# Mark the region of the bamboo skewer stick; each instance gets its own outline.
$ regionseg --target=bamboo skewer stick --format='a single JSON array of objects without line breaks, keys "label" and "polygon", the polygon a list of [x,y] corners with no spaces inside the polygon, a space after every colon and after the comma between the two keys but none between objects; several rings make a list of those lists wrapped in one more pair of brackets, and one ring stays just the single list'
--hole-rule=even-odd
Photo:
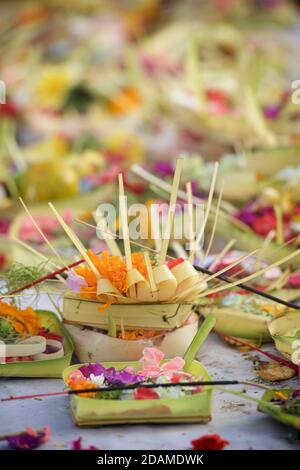
[{"label": "bamboo skewer stick", "polygon": [[[159,188],[168,193],[172,192],[171,191],[171,185],[160,178],[154,175],[143,168],[139,164],[134,164],[131,168],[132,172],[149,183],[153,187]],[[235,208],[227,202],[223,201],[221,202],[222,210],[222,214],[220,209],[220,215],[228,217],[228,213],[232,214]],[[245,224],[239,220],[233,218],[232,223],[237,226],[244,231],[251,231],[251,229]],[[207,203],[206,199],[202,199],[193,195],[193,205],[202,204]],[[178,191],[178,197],[183,200],[187,202],[186,192],[180,189]],[[213,206],[211,210],[214,210]]]},{"label": "bamboo skewer stick", "polygon": [[98,271],[87,254],[85,249],[80,241],[73,231],[67,225],[64,220],[55,208],[52,203],[49,203],[49,206],[55,215],[58,221],[69,237],[70,239],[81,255],[85,260],[90,268],[93,272],[98,280],[100,279],[100,275]]},{"label": "bamboo skewer stick", "polygon": [[268,286],[267,291],[273,291],[273,290],[282,288],[287,282],[289,278],[290,274],[290,270],[288,267],[282,274],[281,276]]},{"label": "bamboo skewer stick", "polygon": [[[281,265],[300,254],[300,249],[299,249],[292,253],[264,268],[260,270],[253,274],[247,276],[242,279],[241,278],[241,282],[238,280],[228,284],[227,286],[220,287],[207,292],[206,295],[210,295],[214,293],[217,293],[230,288],[240,285],[240,286],[246,282],[247,282],[263,274],[273,267],[276,267]],[[200,294],[198,298],[203,297],[203,294]],[[300,307],[295,305],[293,308],[297,308],[298,309]]]},{"label": "bamboo skewer stick", "polygon": [[214,168],[211,184],[207,201],[207,205],[206,208],[203,222],[195,241],[195,245],[198,246],[203,236],[210,212],[212,202],[216,183],[219,164],[220,163],[216,162]]},{"label": "bamboo skewer stick", "polygon": [[176,159],[176,165],[172,188],[169,205],[168,217],[164,235],[163,236],[162,246],[158,262],[158,266],[164,265],[171,235],[176,207],[177,196],[178,192],[180,179],[183,163],[183,158]]},{"label": "bamboo skewer stick", "polygon": [[194,218],[193,203],[192,186],[190,181],[186,185],[186,189],[188,205],[188,209],[189,229],[189,235],[190,251],[189,260],[193,265],[194,263],[194,258],[195,253],[193,249],[193,245],[195,242],[195,235]]},{"label": "bamboo skewer stick", "polygon": [[[228,271],[245,260],[252,256],[256,253],[258,252],[258,250],[254,250],[254,251],[246,255],[244,255],[240,257],[234,262],[228,266],[225,267],[219,271],[207,277],[205,277],[199,280],[198,283],[182,292],[175,300],[179,300],[187,295],[195,289],[195,287],[196,287],[204,282],[209,282],[214,279],[219,277],[222,274]],[[199,294],[197,297],[199,298]]]},{"label": "bamboo skewer stick", "polygon": [[212,272],[213,270],[222,259],[231,249],[236,242],[236,241],[237,240],[233,239],[231,240],[230,240],[216,257],[213,262],[209,267],[209,268]]},{"label": "bamboo skewer stick", "polygon": [[146,251],[144,253],[145,262],[147,270],[148,278],[150,286],[151,292],[152,293],[157,291],[157,288],[154,277],[152,267],[150,258],[149,253],[150,252]]},{"label": "bamboo skewer stick", "polygon": [[255,265],[255,269],[256,271],[259,267],[259,261],[263,259],[264,254],[267,248],[273,240],[275,236],[275,231],[273,230],[271,230],[268,234],[264,240],[259,254],[256,261]]},{"label": "bamboo skewer stick", "polygon": [[67,267],[67,266],[63,259],[56,249],[53,246],[48,239],[44,233],[40,228],[34,218],[26,205],[22,199],[23,198],[19,198],[20,201],[22,205],[30,219],[34,226],[40,234],[50,249],[54,254],[60,261],[63,266]]},{"label": "bamboo skewer stick", "polygon": [[[122,254],[117,243],[116,242],[113,235],[110,230],[107,223],[106,222],[105,218],[102,213],[98,208],[97,211],[97,215],[99,215],[99,219],[98,221],[95,213],[94,215],[94,219],[98,226],[100,224],[107,233],[104,239],[112,255],[122,257]],[[106,232],[101,232],[104,233]]]},{"label": "bamboo skewer stick", "polygon": [[222,183],[218,198],[216,209],[213,226],[211,233],[210,239],[206,250],[203,264],[205,265],[206,260],[208,255],[209,255],[214,239],[216,229],[217,225],[219,212],[220,208],[220,204],[221,204],[224,187],[224,183]]},{"label": "bamboo skewer stick", "polygon": [[281,207],[279,207],[281,206],[277,204],[274,206],[274,210],[276,219],[276,240],[278,245],[280,245],[284,242],[283,225],[283,212]]},{"label": "bamboo skewer stick", "polygon": [[171,243],[171,247],[175,254],[177,258],[182,258],[185,260],[189,259],[188,258],[188,254],[180,242],[176,240]]},{"label": "bamboo skewer stick", "polygon": [[[208,277],[201,279],[197,284],[192,287],[194,287],[204,282],[208,282],[214,278],[218,278],[228,283],[232,283],[232,279],[222,278],[221,277],[222,274],[228,271],[244,260],[252,256],[260,250],[257,249],[250,253],[245,255],[243,255],[230,265],[225,267],[221,270],[215,273],[199,267],[195,266],[194,267],[196,270],[208,275]],[[130,243],[152,252],[157,253],[154,249],[149,248],[142,244],[134,241],[130,240]],[[75,219],[80,223],[96,228],[96,227],[83,221]],[[186,290],[188,291],[184,291],[185,294],[194,288],[190,288]],[[168,255],[166,255],[170,259],[177,259]],[[248,287],[244,288],[249,290],[251,286],[246,286]],[[181,293],[180,296],[181,297],[183,293]]]},{"label": "bamboo skewer stick", "polygon": [[[157,187],[163,189],[166,193],[171,193],[172,189],[172,185],[149,172],[143,168],[136,164],[134,164],[131,168],[133,172],[145,180]],[[181,199],[186,200],[186,192],[180,189],[178,189],[178,197]],[[200,202],[204,202],[205,201],[194,197],[193,199],[193,203],[195,204]]]},{"label": "bamboo skewer stick", "polygon": [[159,222],[160,220],[157,204],[152,204],[150,207],[150,214],[151,234],[151,238],[153,239],[156,252],[160,252],[161,251],[162,243],[161,241],[160,224]]},{"label": "bamboo skewer stick", "polygon": [[[23,247],[34,254],[38,257],[52,265],[55,269],[59,269],[61,266],[58,265],[50,260],[44,255],[32,247],[28,244],[14,237],[12,237],[12,240],[16,243]],[[64,283],[66,282],[64,278],[61,276],[57,276],[57,277],[60,281]],[[50,269],[50,267],[47,267],[48,271],[52,272]]]},{"label": "bamboo skewer stick", "polygon": [[128,218],[127,215],[127,207],[124,190],[123,175],[119,173],[118,179],[119,177],[119,202],[121,222],[123,237],[124,248],[125,256],[127,271],[129,271],[133,269],[131,254],[131,250],[129,238]]}]

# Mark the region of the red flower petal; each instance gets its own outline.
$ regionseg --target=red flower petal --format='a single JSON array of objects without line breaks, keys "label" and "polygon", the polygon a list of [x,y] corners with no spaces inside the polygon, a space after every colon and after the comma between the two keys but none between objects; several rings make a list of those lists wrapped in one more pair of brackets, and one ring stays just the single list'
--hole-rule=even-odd
[{"label": "red flower petal", "polygon": [[182,263],[183,261],[184,263],[184,259],[182,258],[177,258],[179,259],[170,260],[167,264],[168,268],[171,270],[176,266]]},{"label": "red flower petal", "polygon": [[134,398],[137,400],[154,399],[158,399],[159,397],[159,396],[155,390],[144,387],[139,387],[134,393]]},{"label": "red flower petal", "polygon": [[19,115],[19,111],[17,107],[14,103],[10,102],[8,102],[4,104],[0,104],[0,116],[4,116],[14,118],[14,119],[18,117]]},{"label": "red flower petal", "polygon": [[300,272],[296,272],[296,273],[291,274],[288,279],[288,285],[294,288],[299,288],[300,286]]},{"label": "red flower petal", "polygon": [[225,446],[229,445],[229,441],[222,439],[218,434],[214,434],[210,435],[206,434],[208,435],[204,435],[199,438],[195,440],[191,441],[193,451],[194,450],[223,450]]}]

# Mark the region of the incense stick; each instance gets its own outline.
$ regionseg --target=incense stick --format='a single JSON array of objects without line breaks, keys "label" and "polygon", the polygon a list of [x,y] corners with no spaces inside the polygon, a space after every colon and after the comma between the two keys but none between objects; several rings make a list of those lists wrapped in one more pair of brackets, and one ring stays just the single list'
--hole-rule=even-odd
[{"label": "incense stick", "polygon": [[228,339],[241,345],[249,348],[258,352],[259,352],[269,358],[284,365],[297,371],[298,373],[298,369],[299,369],[297,365],[292,363],[281,357],[277,356],[272,353],[263,350],[251,344],[234,337],[225,334],[215,330],[215,333],[225,339]]},{"label": "incense stick", "polygon": [[95,393],[119,391],[135,390],[139,388],[147,388],[151,389],[160,388],[189,387],[228,385],[249,385],[269,390],[271,388],[258,383],[249,381],[229,380],[216,380],[212,381],[198,381],[188,382],[166,383],[142,383],[140,382],[124,386],[114,386],[84,389],[74,390],[68,390],[56,392],[18,396],[11,396],[0,399],[1,402],[5,402],[19,400],[32,399],[50,397],[74,395],[87,393],[88,394]]},{"label": "incense stick", "polygon": [[[238,286],[250,292],[273,301],[280,304],[284,305],[287,307],[295,309],[299,309],[299,306],[291,302],[284,300],[260,290],[253,287],[251,285],[245,284],[242,279]],[[228,284],[232,283],[231,279],[227,277],[202,267],[194,265],[194,268],[198,271],[204,274],[211,276],[217,274],[215,277],[220,280]],[[130,240],[130,243],[141,248],[149,251],[155,253],[157,253],[155,249],[146,246],[138,242]],[[84,221],[78,220],[80,219],[75,219],[76,222],[92,227],[96,228],[96,227]],[[168,255],[167,257],[170,259],[176,259],[173,257]],[[228,270],[232,268],[232,265],[230,265]],[[233,244],[234,241],[228,242]],[[82,259],[81,262],[85,262]]]},{"label": "incense stick", "polygon": [[[253,274],[247,276],[242,279],[241,278],[241,283],[239,280],[229,283],[229,285],[218,288],[212,290],[207,292],[206,295],[210,295],[214,293],[220,292],[229,288],[234,287],[238,285],[240,286],[245,282],[252,280],[268,271],[270,269],[274,267],[280,266],[282,264],[299,255],[300,255],[300,248],[293,253],[290,254],[283,258],[260,270]],[[299,306],[295,306],[291,308],[294,308],[299,309]],[[203,294],[199,294],[199,298],[203,297]],[[283,303],[283,301],[280,302]],[[288,304],[288,302],[285,303]]]}]

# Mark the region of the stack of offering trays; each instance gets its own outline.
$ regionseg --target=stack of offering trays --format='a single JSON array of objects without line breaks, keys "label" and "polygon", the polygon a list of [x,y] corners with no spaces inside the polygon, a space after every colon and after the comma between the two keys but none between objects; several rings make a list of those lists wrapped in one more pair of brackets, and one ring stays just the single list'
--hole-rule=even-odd
[{"label": "stack of offering trays", "polygon": [[75,351],[81,360],[125,360],[135,360],[139,358],[145,344],[161,348],[167,356],[182,355],[192,340],[197,330],[198,318],[193,312],[194,304],[198,294],[207,288],[203,275],[197,272],[190,261],[182,259],[167,261],[166,259],[173,221],[182,164],[182,159],[178,159],[173,183],[167,224],[158,259],[153,258],[148,250],[135,253],[131,253],[127,215],[127,210],[122,175],[119,175],[120,213],[123,235],[125,257],[123,258],[119,248],[114,239],[107,240],[112,256],[105,252],[100,256],[82,250],[80,242],[66,225],[61,217],[52,205],[51,206],[58,219],[87,262],[69,274],[69,285],[75,287],[64,294],[63,320],[74,341]]}]

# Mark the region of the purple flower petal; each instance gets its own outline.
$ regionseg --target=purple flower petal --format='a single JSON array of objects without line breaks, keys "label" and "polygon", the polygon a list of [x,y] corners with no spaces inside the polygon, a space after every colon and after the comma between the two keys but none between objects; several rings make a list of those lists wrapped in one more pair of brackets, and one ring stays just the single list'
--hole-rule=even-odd
[{"label": "purple flower petal", "polygon": [[157,162],[154,167],[154,172],[159,174],[161,176],[165,177],[172,176],[174,173],[174,167],[172,161],[159,161],[161,162]]},{"label": "purple flower petal", "polygon": [[113,367],[107,369],[102,365],[98,363],[93,363],[95,364],[91,364],[84,366],[80,366],[79,371],[87,378],[89,378],[91,374],[94,374],[95,376],[104,375],[106,381],[111,385],[119,385],[130,384],[142,381],[144,379],[140,375],[132,373],[127,370],[123,369],[121,370],[117,370]]},{"label": "purple flower petal", "polygon": [[110,368],[105,370],[104,374],[105,378],[110,384],[115,385],[124,385],[138,382],[144,380],[141,376],[137,374],[133,374],[123,369],[119,371],[114,368]]},{"label": "purple flower petal", "polygon": [[83,448],[82,445],[82,437],[79,437],[79,438],[73,441],[72,442],[72,450],[78,451],[85,450],[99,450],[98,448],[92,445],[86,448]]},{"label": "purple flower petal", "polygon": [[281,110],[281,105],[276,105],[274,106],[266,106],[263,111],[265,117],[270,120],[275,119],[278,117]]},{"label": "purple flower petal", "polygon": [[85,280],[82,276],[77,275],[74,271],[70,270],[68,272],[68,277],[66,281],[67,284],[69,288],[70,289],[75,292],[80,292],[81,287],[83,287],[87,286],[87,284]]},{"label": "purple flower petal", "polygon": [[50,428],[45,428],[41,431],[36,431],[29,427],[23,432],[15,435],[7,436],[6,439],[11,449],[18,450],[31,450],[36,448],[48,441],[50,437]]},{"label": "purple flower petal", "polygon": [[300,288],[300,272],[296,272],[296,273],[291,274],[288,279],[288,283],[291,287],[296,288]]},{"label": "purple flower petal", "polygon": [[91,374],[94,374],[95,376],[104,375],[105,370],[106,370],[101,364],[97,363],[93,363],[86,366],[81,366],[79,369],[80,372],[87,378],[89,378]]}]

